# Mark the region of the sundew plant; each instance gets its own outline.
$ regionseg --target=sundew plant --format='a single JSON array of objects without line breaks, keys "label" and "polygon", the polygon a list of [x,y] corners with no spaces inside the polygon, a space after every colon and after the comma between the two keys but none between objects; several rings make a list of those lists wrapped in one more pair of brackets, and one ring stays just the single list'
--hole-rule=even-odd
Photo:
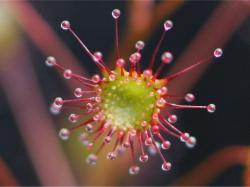
[{"label": "sundew plant", "polygon": [[[186,73],[199,66],[210,62],[214,57],[217,58],[221,56],[223,52],[220,48],[215,49],[211,56],[194,63],[194,64],[176,73],[161,77],[161,72],[164,66],[172,62],[173,58],[171,52],[166,51],[161,56],[161,62],[159,66],[155,68],[155,62],[157,54],[166,34],[173,26],[172,21],[168,20],[164,22],[162,35],[153,53],[148,65],[145,70],[141,70],[142,57],[141,52],[145,45],[143,41],[137,41],[135,45],[135,52],[129,56],[128,60],[120,56],[119,50],[118,33],[118,19],[121,14],[120,9],[115,9],[111,12],[115,22],[115,40],[116,54],[115,69],[111,70],[104,62],[102,53],[98,51],[92,52],[78,36],[72,28],[69,21],[64,20],[61,24],[62,29],[70,32],[79,43],[88,56],[92,59],[101,72],[101,75],[96,74],[89,78],[76,74],[69,69],[61,66],[52,55],[47,58],[46,63],[49,67],[54,67],[61,70],[65,79],[75,79],[81,83],[81,87],[76,88],[74,92],[75,99],[64,99],[60,97],[55,98],[51,106],[51,112],[58,113],[65,108],[79,109],[79,113],[71,113],[68,118],[71,123],[76,124],[71,128],[63,128],[59,131],[59,135],[62,140],[67,140],[74,131],[81,130],[80,139],[90,152],[89,156],[86,158],[86,162],[94,166],[98,159],[98,155],[103,148],[105,146],[113,141],[113,147],[107,154],[107,159],[113,160],[127,149],[130,153],[132,159],[129,174],[134,175],[139,173],[140,169],[137,163],[136,152],[136,146],[140,149],[139,161],[143,163],[148,161],[149,158],[148,153],[154,152],[159,154],[162,161],[162,171],[169,171],[171,168],[171,164],[164,156],[162,151],[170,148],[171,144],[167,137],[173,136],[186,144],[190,148],[194,147],[196,143],[196,138],[192,136],[187,132],[183,132],[175,127],[177,116],[169,112],[169,109],[206,109],[210,114],[214,112],[216,108],[214,104],[210,104],[203,106],[181,105],[170,102],[169,100],[174,98],[183,99],[188,103],[193,102],[195,98],[194,94],[188,93],[182,96],[176,95],[168,89],[168,83]],[[84,120],[80,124],[76,122]],[[97,141],[102,141],[97,145]]]}]

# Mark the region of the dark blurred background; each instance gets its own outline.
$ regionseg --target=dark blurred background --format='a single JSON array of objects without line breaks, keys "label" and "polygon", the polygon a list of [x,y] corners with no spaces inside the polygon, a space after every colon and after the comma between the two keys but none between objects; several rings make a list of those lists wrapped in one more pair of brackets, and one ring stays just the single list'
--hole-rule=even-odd
[{"label": "dark blurred background", "polygon": [[[190,110],[179,112],[179,118],[178,127],[193,134],[197,139],[197,146],[193,149],[188,149],[178,141],[174,140],[172,149],[164,154],[173,162],[173,169],[167,174],[160,170],[160,160],[158,156],[153,157],[142,169],[138,176],[128,177],[127,171],[112,182],[112,177],[118,177],[113,175],[120,168],[103,167],[103,173],[107,172],[111,182],[103,183],[103,185],[170,185],[179,179],[214,153],[228,147],[237,145],[247,147],[250,142],[249,98],[250,89],[250,20],[246,13],[239,25],[223,45],[224,56],[212,63],[209,67],[189,89],[198,97],[194,104],[206,104],[212,102],[216,104],[217,108],[216,112],[211,115],[203,111]],[[70,20],[72,26],[90,49],[103,51],[105,59],[112,59],[112,53],[114,45],[114,24],[110,13],[114,8],[118,8],[123,12],[119,23],[120,37],[126,36],[128,29],[128,21],[132,16],[132,2],[128,1],[30,1],[29,3],[34,9],[64,43],[80,63],[78,65],[91,75],[99,71],[84,53],[76,42],[67,32],[63,32],[60,28],[60,22],[65,19]],[[45,185],[38,173],[26,144],[20,131],[19,119],[16,115],[15,104],[10,104],[10,98],[3,82],[10,79],[2,79],[0,95],[0,156],[20,185]],[[172,52],[177,60],[191,46],[195,36],[199,34],[200,29],[208,22],[210,17],[218,7],[227,2],[215,1],[189,1],[181,3],[169,14],[161,19],[171,19],[174,23],[174,28],[168,33],[160,50],[160,54],[166,49]],[[46,67],[44,61],[47,55],[34,42],[21,24],[17,23],[18,36],[25,48],[24,52],[28,53],[30,62],[29,66],[34,70],[42,100],[48,110],[46,116],[52,119],[52,130],[57,131],[61,123],[67,119],[66,115],[52,116],[48,113],[50,104],[56,96],[71,97],[73,89],[69,88],[55,71]],[[77,185],[102,185],[98,182],[100,172],[95,176],[95,169],[90,169],[92,173],[88,174],[88,168],[85,164],[85,155],[80,155],[73,149],[78,158],[73,161],[76,157],[70,155],[72,150],[68,147],[75,143],[73,141],[66,144],[58,144],[73,173],[72,175]],[[245,169],[245,164],[233,164],[221,172],[203,185],[220,186],[238,186],[245,185],[243,178]],[[146,46],[143,52],[142,68],[146,66],[162,32],[162,25],[157,25],[144,39]],[[33,106],[30,98],[22,104],[21,112]],[[166,1],[151,1],[149,7],[153,9]],[[6,71],[3,66],[7,66],[8,60],[1,59],[1,71]],[[164,74],[175,66],[175,62],[164,69]],[[40,139],[43,145],[49,144],[48,139]],[[53,48],[54,43],[47,39],[46,44]],[[200,48],[207,48],[207,42],[201,42]],[[13,87],[21,87],[15,82],[8,82]],[[123,55],[133,52],[134,43],[130,43],[132,50],[128,51]],[[54,150],[50,150],[46,154],[49,159]],[[37,26],[35,21],[29,29],[33,30]],[[207,171],[201,170],[200,175],[206,175]],[[14,65],[12,70],[19,69],[19,65]],[[33,128],[27,128],[29,133],[33,133]],[[15,16],[15,25],[19,18]],[[220,40],[217,38],[210,38],[209,40]],[[65,62],[70,68],[71,62]],[[54,170],[60,172],[56,165]],[[169,1],[169,3],[177,3],[177,1]],[[211,30],[218,29],[211,26]],[[225,33],[232,32],[225,29]],[[35,94],[35,90],[28,91]],[[249,8],[249,4],[243,4]],[[193,77],[192,73],[187,76]],[[91,183],[87,178],[92,179]],[[238,4],[243,3],[238,0]],[[222,17],[224,12],[220,12]],[[40,33],[36,33],[39,38]],[[20,56],[25,56],[22,52]],[[196,174],[195,178],[200,178]],[[2,11],[0,7],[0,16]],[[193,55],[197,54],[193,51]],[[110,60],[110,64],[114,63]]]}]

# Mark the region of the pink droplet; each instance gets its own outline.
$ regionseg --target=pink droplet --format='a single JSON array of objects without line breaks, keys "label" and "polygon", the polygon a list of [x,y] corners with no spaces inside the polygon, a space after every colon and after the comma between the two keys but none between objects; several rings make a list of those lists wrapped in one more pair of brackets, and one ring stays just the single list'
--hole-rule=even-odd
[{"label": "pink droplet", "polygon": [[148,146],[152,144],[152,142],[153,142],[151,137],[149,137],[145,139],[145,145]]},{"label": "pink droplet", "polygon": [[186,142],[189,138],[190,134],[189,136],[189,133],[184,133],[180,136],[180,140],[183,142]]},{"label": "pink droplet", "polygon": [[62,128],[59,132],[59,137],[63,140],[68,140],[70,135],[70,131],[68,129],[64,128]]},{"label": "pink droplet", "polygon": [[125,63],[125,60],[123,58],[119,58],[118,60],[117,58],[116,65],[119,67],[124,67]]},{"label": "pink droplet", "polygon": [[112,81],[114,81],[116,79],[116,75],[114,74],[110,74],[109,76],[109,80]]},{"label": "pink droplet", "polygon": [[193,102],[195,100],[195,96],[193,94],[189,93],[187,95],[186,93],[185,100],[188,102]]},{"label": "pink droplet", "polygon": [[63,74],[64,78],[67,79],[71,79],[72,75],[72,71],[70,69],[66,69]]},{"label": "pink droplet", "polygon": [[115,160],[117,158],[117,154],[114,152],[109,152],[107,155],[107,159],[110,160]]},{"label": "pink droplet", "polygon": [[80,142],[84,145],[86,146],[89,142],[88,138],[88,134],[86,133],[81,133],[79,137]]},{"label": "pink droplet", "polygon": [[68,120],[73,123],[76,123],[78,120],[79,115],[75,114],[73,114],[73,113],[69,115]]},{"label": "pink droplet", "polygon": [[177,122],[177,116],[173,114],[174,115],[170,115],[168,118],[168,121],[173,124]]},{"label": "pink droplet", "polygon": [[92,154],[90,154],[86,159],[86,163],[92,165],[96,165],[96,164],[98,157],[96,155]]},{"label": "pink droplet", "polygon": [[216,50],[215,48],[214,55],[217,59],[218,58],[222,56],[223,52],[221,48],[217,48]]},{"label": "pink droplet", "polygon": [[121,13],[122,12],[118,9],[115,9],[112,11],[112,15],[114,19],[118,19],[120,17]]},{"label": "pink droplet", "polygon": [[216,108],[217,107],[213,104],[209,104],[207,107],[207,111],[210,113],[211,113],[215,112]]},{"label": "pink droplet", "polygon": [[79,98],[82,97],[82,89],[80,88],[76,88],[74,91],[74,93],[75,97]]},{"label": "pink droplet", "polygon": [[88,133],[92,133],[93,131],[93,125],[89,123],[90,124],[87,124],[85,128]]},{"label": "pink droplet", "polygon": [[87,103],[86,106],[86,108],[88,111],[93,109],[93,104],[89,103]]},{"label": "pink droplet", "polygon": [[188,140],[186,142],[186,146],[189,148],[193,148],[196,144],[196,138],[192,136],[190,136]]},{"label": "pink droplet", "polygon": [[99,75],[97,74],[95,75],[93,75],[91,79],[93,82],[98,83],[102,80],[101,79]]},{"label": "pink droplet", "polygon": [[99,61],[102,60],[103,56],[101,52],[100,51],[96,51],[94,54],[95,58]]},{"label": "pink droplet", "polygon": [[95,96],[95,101],[98,103],[102,102],[101,101],[101,97],[97,96],[96,98]]},{"label": "pink droplet", "polygon": [[166,102],[163,98],[161,98],[156,101],[156,105],[159,107],[161,107],[165,106]]},{"label": "pink droplet", "polygon": [[165,171],[169,171],[170,170],[172,165],[171,164],[170,162],[164,162],[162,165],[162,170]]},{"label": "pink droplet", "polygon": [[50,112],[55,115],[57,115],[61,112],[62,106],[62,105],[59,106],[54,103],[52,103],[50,107]]},{"label": "pink droplet", "polygon": [[56,99],[55,97],[54,103],[55,105],[61,107],[63,104],[63,99],[61,97],[57,97]]},{"label": "pink droplet", "polygon": [[131,166],[129,169],[129,174],[131,175],[135,175],[139,173],[140,169],[140,167],[138,166]]},{"label": "pink droplet", "polygon": [[144,70],[143,72],[143,76],[146,78],[150,78],[152,75],[152,71],[150,70]]},{"label": "pink droplet", "polygon": [[56,65],[56,60],[53,56],[49,56],[49,58],[48,56],[45,62],[48,67],[52,67],[52,66]]},{"label": "pink droplet", "polygon": [[168,91],[167,87],[163,86],[165,87],[161,87],[161,95],[165,95]]},{"label": "pink droplet", "polygon": [[93,120],[95,121],[99,121],[100,119],[100,114],[96,114],[95,116],[94,114]]},{"label": "pink droplet", "polygon": [[149,157],[147,156],[149,155],[144,154],[139,157],[139,161],[144,163],[147,162]]},{"label": "pink droplet", "polygon": [[173,59],[173,55],[169,52],[164,52],[161,57],[162,62],[166,64],[169,64]]},{"label": "pink droplet", "polygon": [[165,150],[170,148],[171,144],[169,141],[163,141],[161,145],[161,148]]},{"label": "pink droplet", "polygon": [[61,22],[61,27],[63,30],[67,30],[70,29],[70,22],[66,20],[65,20]]},{"label": "pink droplet", "polygon": [[154,125],[152,128],[153,133],[155,134],[159,133],[159,126],[158,125]]},{"label": "pink droplet", "polygon": [[139,62],[141,58],[141,54],[138,52],[133,53],[132,55],[130,55],[129,59],[130,63],[134,65]]},{"label": "pink droplet", "polygon": [[137,41],[135,45],[135,47],[137,50],[141,50],[145,47],[145,43],[142,41]]},{"label": "pink droplet", "polygon": [[164,22],[164,27],[165,31],[166,31],[170,30],[173,26],[173,22],[169,20],[168,20]]},{"label": "pink droplet", "polygon": [[111,137],[110,136],[106,136],[104,140],[105,142],[105,143],[109,144],[111,141]]}]

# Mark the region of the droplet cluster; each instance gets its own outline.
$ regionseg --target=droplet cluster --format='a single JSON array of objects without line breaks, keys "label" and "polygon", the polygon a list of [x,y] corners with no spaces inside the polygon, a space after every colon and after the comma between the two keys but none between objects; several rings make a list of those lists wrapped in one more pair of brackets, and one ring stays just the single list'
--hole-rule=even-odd
[{"label": "droplet cluster", "polygon": [[[46,66],[58,68],[65,79],[73,79],[79,81],[80,86],[74,89],[74,99],[64,99],[58,96],[51,105],[50,110],[53,114],[59,114],[61,110],[68,108],[72,108],[79,112],[69,114],[68,119],[71,124],[70,128],[62,128],[59,132],[59,137],[66,141],[75,130],[82,129],[83,133],[79,137],[80,142],[91,152],[85,162],[91,165],[96,165],[98,160],[98,156],[105,146],[113,142],[113,148],[108,152],[106,156],[108,160],[114,160],[126,150],[130,151],[132,160],[131,165],[128,169],[129,174],[134,175],[140,173],[140,167],[136,158],[139,153],[138,160],[142,164],[149,160],[149,155],[159,154],[162,161],[161,170],[168,171],[172,168],[172,164],[164,157],[162,152],[171,148],[171,143],[168,138],[172,136],[178,139],[188,147],[193,148],[196,144],[196,138],[188,133],[178,129],[175,125],[178,121],[177,115],[170,112],[170,109],[175,111],[179,109],[204,109],[211,113],[215,112],[216,107],[213,103],[205,106],[183,105],[172,103],[168,100],[173,98],[182,99],[188,103],[194,102],[195,98],[194,94],[188,93],[182,96],[172,94],[168,87],[168,83],[186,73],[196,67],[211,62],[211,57],[193,64],[193,65],[173,74],[159,78],[163,67],[173,61],[173,56],[171,52],[165,51],[161,56],[161,62],[159,66],[154,69],[156,59],[160,46],[164,39],[166,32],[169,32],[173,26],[173,22],[169,20],[165,21],[163,25],[163,34],[157,45],[149,62],[149,66],[144,70],[139,69],[142,58],[141,52],[145,46],[144,42],[140,40],[135,43],[135,51],[127,59],[120,56],[118,42],[118,20],[122,12],[118,9],[114,9],[111,14],[115,21],[115,38],[116,54],[117,58],[115,62],[116,67],[113,71],[104,63],[103,54],[99,51],[92,52],[76,34],[73,30],[69,21],[65,20],[61,24],[62,29],[70,32],[101,71],[102,75],[95,74],[90,78],[75,74],[72,70],[59,65],[54,57],[50,56],[45,60]],[[213,51],[213,57],[218,58],[223,54],[222,49],[218,48]],[[101,142],[100,146],[95,146],[97,142]],[[139,150],[134,149],[138,143]],[[127,70],[126,65],[130,67]]]}]

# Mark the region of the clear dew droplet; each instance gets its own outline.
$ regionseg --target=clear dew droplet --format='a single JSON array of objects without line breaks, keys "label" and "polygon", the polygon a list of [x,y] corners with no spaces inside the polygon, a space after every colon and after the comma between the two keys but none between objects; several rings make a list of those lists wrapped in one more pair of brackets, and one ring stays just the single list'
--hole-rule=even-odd
[{"label": "clear dew droplet", "polygon": [[94,166],[95,165],[96,165],[98,157],[94,154],[92,154],[88,155],[88,157],[86,159],[86,163]]},{"label": "clear dew droplet", "polygon": [[135,175],[139,174],[140,168],[139,166],[131,166],[129,169],[129,174],[131,175]]},{"label": "clear dew droplet", "polygon": [[62,106],[59,106],[54,103],[52,103],[50,107],[50,110],[51,114],[56,115],[57,115],[61,112]]},{"label": "clear dew droplet", "polygon": [[61,27],[63,30],[67,30],[70,29],[70,22],[66,20],[65,20],[61,22]]},{"label": "clear dew droplet", "polygon": [[162,62],[166,64],[169,64],[173,59],[173,55],[169,52],[164,52],[161,57]]},{"label": "clear dew droplet", "polygon": [[195,137],[191,136],[190,136],[188,140],[185,142],[187,147],[190,148],[191,148],[195,147],[196,143],[197,142]]},{"label": "clear dew droplet", "polygon": [[45,62],[48,67],[52,67],[52,66],[56,65],[56,60],[53,56],[49,56],[49,58],[48,56]]},{"label": "clear dew droplet", "polygon": [[119,67],[124,67],[125,63],[125,60],[123,58],[119,58],[118,60],[117,58],[116,65]]},{"label": "clear dew droplet", "polygon": [[55,97],[54,103],[56,106],[61,107],[62,107],[63,103],[63,99],[61,97],[57,97],[56,99]]},{"label": "clear dew droplet", "polygon": [[68,129],[64,128],[62,128],[59,132],[59,137],[63,140],[68,140],[70,135],[70,131]]},{"label": "clear dew droplet", "polygon": [[137,50],[141,50],[145,47],[145,43],[142,41],[137,41],[135,45],[135,47]]},{"label": "clear dew droplet", "polygon": [[115,160],[117,156],[118,155],[114,152],[109,152],[107,155],[107,159],[110,160]]},{"label": "clear dew droplet", "polygon": [[85,128],[88,133],[92,133],[93,131],[93,125],[89,123],[90,124],[87,124]]},{"label": "clear dew droplet", "polygon": [[101,77],[97,74],[95,75],[93,75],[91,79],[94,83],[99,83],[101,81]]},{"label": "clear dew droplet", "polygon": [[67,79],[71,79],[72,75],[72,71],[70,69],[66,69],[63,74],[64,78]]},{"label": "clear dew droplet", "polygon": [[152,75],[152,71],[150,70],[144,70],[143,72],[143,76],[146,78],[150,78]]},{"label": "clear dew droplet", "polygon": [[166,31],[170,30],[173,26],[173,22],[170,20],[168,20],[164,22],[164,27],[165,31]]},{"label": "clear dew droplet", "polygon": [[162,149],[166,150],[170,148],[171,144],[169,141],[164,141],[163,143],[162,141],[161,147]]},{"label": "clear dew droplet", "polygon": [[217,48],[216,50],[215,48],[214,55],[217,59],[218,58],[222,56],[223,54],[223,50],[221,48]]},{"label": "clear dew droplet", "polygon": [[114,19],[118,19],[120,17],[121,13],[122,12],[118,9],[114,9],[112,12],[112,16]]},{"label": "clear dew droplet", "polygon": [[76,123],[78,120],[79,115],[73,113],[69,115],[68,120],[73,123]]},{"label": "clear dew droplet", "polygon": [[111,137],[110,136],[106,136],[104,140],[105,142],[105,143],[109,144],[111,141]]},{"label": "clear dew droplet", "polygon": [[163,86],[165,87],[161,87],[160,89],[161,91],[161,95],[165,95],[168,91],[167,87]]},{"label": "clear dew droplet", "polygon": [[168,118],[168,122],[172,123],[172,124],[176,123],[178,118],[177,117],[177,116],[173,114],[174,115],[170,115]]},{"label": "clear dew droplet", "polygon": [[185,95],[185,101],[189,102],[193,102],[195,100],[195,96],[193,94],[189,93]]},{"label": "clear dew droplet", "polygon": [[116,75],[114,74],[110,74],[109,76],[109,80],[112,81],[114,81],[116,79]]},{"label": "clear dew droplet", "polygon": [[86,104],[86,108],[89,112],[89,110],[93,109],[93,104],[89,103]]},{"label": "clear dew droplet", "polygon": [[163,98],[161,98],[156,101],[156,105],[159,107],[161,107],[165,106],[166,102]]},{"label": "clear dew droplet", "polygon": [[161,165],[163,166],[161,167],[163,171],[169,171],[170,170],[172,165],[171,164],[170,162],[165,162]]},{"label": "clear dew droplet", "polygon": [[84,145],[86,145],[84,146],[88,145],[89,141],[88,138],[88,134],[86,133],[81,133],[79,137],[79,141]]},{"label": "clear dew droplet", "polygon": [[209,104],[207,107],[207,111],[210,113],[214,113],[216,109],[216,106],[213,104]]},{"label": "clear dew droplet", "polygon": [[102,102],[101,101],[101,97],[97,96],[96,98],[95,96],[95,101],[98,103]]},{"label": "clear dew droplet", "polygon": [[93,148],[94,144],[93,142],[89,142],[86,146],[89,151]]},{"label": "clear dew droplet", "polygon": [[93,55],[95,56],[96,60],[101,61],[103,57],[103,55],[100,51],[96,51],[96,53],[95,51]]},{"label": "clear dew droplet", "polygon": [[79,98],[82,97],[82,89],[80,88],[76,88],[74,91],[74,93],[75,97]]},{"label": "clear dew droplet", "polygon": [[143,156],[142,154],[139,158],[139,161],[144,163],[148,161],[149,156],[145,154]]},{"label": "clear dew droplet", "polygon": [[134,65],[140,61],[141,59],[141,54],[138,52],[134,52],[136,53],[131,54],[129,58],[130,63]]},{"label": "clear dew droplet", "polygon": [[190,136],[189,133],[184,133],[180,136],[180,140],[183,142],[186,142]]}]

